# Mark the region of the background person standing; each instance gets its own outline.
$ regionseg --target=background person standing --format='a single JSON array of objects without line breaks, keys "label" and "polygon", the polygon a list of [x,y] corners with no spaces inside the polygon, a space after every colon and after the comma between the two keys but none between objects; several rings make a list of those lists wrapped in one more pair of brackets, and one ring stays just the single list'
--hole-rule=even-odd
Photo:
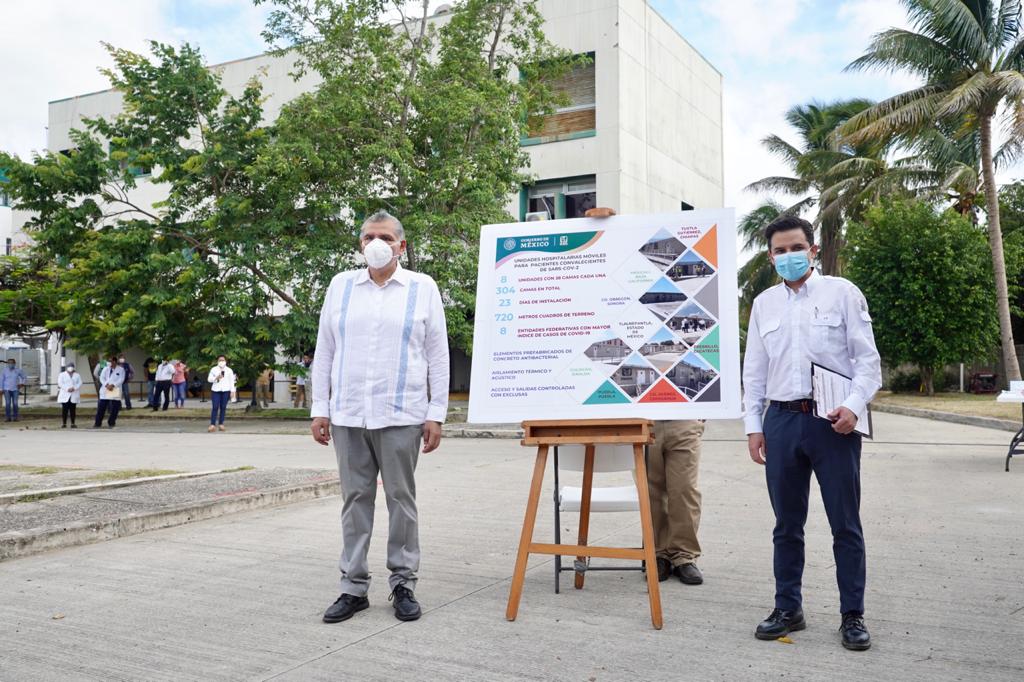
[{"label": "background person standing", "polygon": [[132,410],[130,383],[134,377],[134,369],[128,361],[122,352],[118,358],[119,365],[125,369],[125,381],[122,388],[124,409],[128,410]]},{"label": "background person standing", "polygon": [[72,429],[76,428],[76,408],[81,399],[82,378],[75,370],[75,364],[69,364],[58,378],[58,391],[57,401],[61,406],[61,412],[62,428],[66,428],[69,415]]},{"label": "background person standing", "polygon": [[147,384],[147,406],[151,408],[154,406],[155,398],[155,380],[158,363],[153,357],[147,357],[144,362],[144,371]]},{"label": "background person standing", "polygon": [[18,402],[20,387],[27,383],[27,378],[23,370],[17,366],[15,358],[10,358],[0,377],[0,383],[4,396],[5,422],[19,421],[19,411]]},{"label": "background person standing", "polygon": [[99,401],[93,428],[100,428],[105,414],[109,413],[107,423],[109,428],[114,428],[121,407],[122,387],[125,380],[125,370],[117,363],[117,356],[111,356],[110,361],[100,373],[100,392]]},{"label": "background person standing", "polygon": [[183,362],[179,360],[172,360],[174,371],[172,379],[172,383],[174,398],[174,403],[176,408],[183,408],[186,400],[187,386],[187,376],[188,366]]},{"label": "background person standing", "polygon": [[170,401],[170,393],[174,376],[174,366],[171,361],[167,359],[163,359],[157,367],[155,378],[155,389],[152,410],[156,411],[160,409],[161,395],[163,399],[162,410],[167,411]]},{"label": "background person standing", "polygon": [[226,430],[224,424],[228,400],[235,390],[235,372],[228,366],[226,356],[220,355],[217,359],[217,363],[210,371],[207,379],[211,386],[211,412],[209,432]]}]

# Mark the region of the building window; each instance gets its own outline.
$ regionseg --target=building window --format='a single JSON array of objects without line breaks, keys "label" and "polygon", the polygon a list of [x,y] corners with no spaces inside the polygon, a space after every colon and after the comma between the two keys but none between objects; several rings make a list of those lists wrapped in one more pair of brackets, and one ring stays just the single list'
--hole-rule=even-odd
[{"label": "building window", "polygon": [[584,217],[586,211],[597,206],[596,195],[596,179],[594,175],[564,180],[544,181],[523,188],[525,200],[522,204],[521,220],[541,220]]},{"label": "building window", "polygon": [[109,151],[112,159],[118,160],[119,166],[122,170],[126,170],[133,176],[137,178],[151,176],[152,169],[150,166],[139,163],[132,163],[137,161],[138,153],[133,154],[128,151],[122,151],[114,144],[110,142]]},{"label": "building window", "polygon": [[590,52],[588,61],[573,68],[553,81],[550,85],[554,91],[567,97],[568,102],[547,116],[535,117],[529,121],[529,135],[522,140],[522,144],[527,145],[593,136],[596,128],[596,96],[594,55]]},{"label": "building window", "polygon": [[10,207],[10,200],[8,195],[0,189],[0,207]]}]

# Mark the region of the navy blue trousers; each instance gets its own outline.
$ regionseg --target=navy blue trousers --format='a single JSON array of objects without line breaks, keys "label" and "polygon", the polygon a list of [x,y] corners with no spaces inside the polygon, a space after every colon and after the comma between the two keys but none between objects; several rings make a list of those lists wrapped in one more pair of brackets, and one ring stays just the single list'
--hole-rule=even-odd
[{"label": "navy blue trousers", "polygon": [[775,608],[794,610],[802,607],[801,583],[804,564],[804,528],[807,516],[811,472],[817,478],[832,534],[838,586],[841,598],[840,613],[863,612],[866,575],[865,547],[859,513],[861,436],[857,434],[841,435],[834,431],[830,422],[807,413],[789,412],[770,405],[764,420],[767,486],[776,521],[774,532],[774,571],[776,582]]}]

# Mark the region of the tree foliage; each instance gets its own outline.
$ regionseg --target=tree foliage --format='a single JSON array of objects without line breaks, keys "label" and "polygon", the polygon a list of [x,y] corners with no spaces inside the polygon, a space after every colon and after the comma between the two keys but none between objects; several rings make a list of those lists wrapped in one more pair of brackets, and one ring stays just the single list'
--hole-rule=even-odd
[{"label": "tree foliage", "polygon": [[[277,0],[265,36],[278,47],[298,56],[297,73],[312,72],[322,80],[317,89],[288,104],[277,121],[277,143],[265,163],[303,189],[305,200],[320,210],[321,218],[345,224],[346,246],[355,246],[358,218],[383,207],[401,219],[406,230],[408,267],[431,275],[438,283],[445,301],[450,335],[455,345],[468,350],[471,343],[479,228],[482,224],[511,221],[506,204],[525,180],[529,159],[519,144],[531,117],[551,110],[560,98],[547,84],[553,76],[572,66],[574,59],[548,42],[541,29],[543,20],[532,0],[463,0],[440,25],[428,20],[427,2],[333,1]],[[388,10],[401,12],[402,21],[395,27]]]},{"label": "tree foliage", "polygon": [[892,367],[905,363],[917,364],[929,395],[933,392],[932,379],[935,371],[950,363],[972,360],[987,355],[998,339],[999,329],[995,308],[992,304],[992,269],[984,232],[954,211],[938,212],[927,203],[916,201],[886,201],[866,211],[864,222],[849,227],[848,277],[858,285],[871,305],[875,340],[883,359]]},{"label": "tree foliage", "polygon": [[381,207],[400,217],[407,231],[409,267],[433,275],[444,295],[454,344],[468,350],[471,338],[479,225],[510,220],[504,205],[524,180],[528,159],[519,145],[530,117],[550,110],[561,99],[546,83],[574,62],[544,38],[534,0],[462,0],[439,26],[422,14],[397,26],[389,20],[389,3],[369,0],[303,2],[287,0],[276,3],[266,34],[297,67],[314,75],[315,88],[286,104],[275,122],[266,122],[259,76],[231,95],[194,47],[151,43],[149,56],[107,46],[115,66],[106,74],[123,99],[123,112],[111,119],[89,119],[71,134],[74,148],[67,153],[43,153],[28,162],[0,152],[14,205],[34,215],[28,225],[37,258],[54,265],[60,300],[45,311],[47,326],[65,331],[67,345],[91,356],[135,345],[152,354],[180,357],[199,368],[224,352],[243,378],[274,362],[275,347],[293,356],[312,347],[323,293],[335,273],[354,267],[361,217]]},{"label": "tree foliage", "polygon": [[[961,127],[961,135],[977,135],[987,211],[989,238],[1003,357],[1009,380],[1021,378],[1015,351],[995,173],[995,163],[1019,158],[1024,149],[1024,37],[1021,33],[1021,0],[904,0],[911,29],[893,28],[875,35],[865,53],[847,67],[853,70],[871,69],[912,74],[922,79],[920,86],[886,99],[853,117],[839,128],[838,135],[851,145],[866,142],[902,142],[911,147],[919,137],[938,126]],[[1006,140],[1002,148],[995,150],[993,126],[1001,123]]]}]

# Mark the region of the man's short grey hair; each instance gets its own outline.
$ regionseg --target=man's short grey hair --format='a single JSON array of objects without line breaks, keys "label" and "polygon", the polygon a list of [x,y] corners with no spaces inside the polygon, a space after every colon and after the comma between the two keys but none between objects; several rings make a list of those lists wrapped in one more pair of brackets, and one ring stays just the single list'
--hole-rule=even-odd
[{"label": "man's short grey hair", "polygon": [[385,210],[380,210],[369,216],[362,224],[360,235],[362,237],[366,232],[368,225],[384,222],[392,221],[396,235],[399,240],[405,240],[404,229],[399,219],[389,213]]}]

